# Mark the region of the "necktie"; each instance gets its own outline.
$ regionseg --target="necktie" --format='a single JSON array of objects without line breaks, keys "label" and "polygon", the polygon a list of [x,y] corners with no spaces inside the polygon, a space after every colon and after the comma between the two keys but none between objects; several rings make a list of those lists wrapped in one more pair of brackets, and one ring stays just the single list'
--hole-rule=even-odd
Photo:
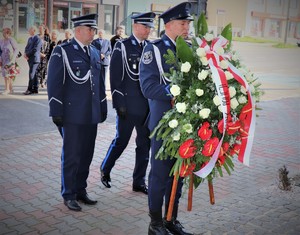
[{"label": "necktie", "polygon": [[89,57],[89,51],[87,46],[82,47],[84,48],[84,50],[88,57]]},{"label": "necktie", "polygon": [[143,42],[140,42],[140,46],[143,50],[144,45]]}]

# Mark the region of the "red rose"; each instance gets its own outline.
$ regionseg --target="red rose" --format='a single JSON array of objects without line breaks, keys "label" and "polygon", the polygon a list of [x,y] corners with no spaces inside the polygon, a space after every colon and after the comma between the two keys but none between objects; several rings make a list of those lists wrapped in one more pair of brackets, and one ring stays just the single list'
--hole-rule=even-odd
[{"label": "red rose", "polygon": [[212,134],[212,130],[210,128],[209,130],[210,124],[208,122],[204,122],[198,131],[198,134],[199,138],[203,139],[201,140],[206,140],[210,139],[210,138]]},{"label": "red rose", "polygon": [[205,143],[203,148],[202,153],[205,156],[212,156],[215,150],[216,149],[219,142],[219,139],[216,137],[213,138],[209,140]]},{"label": "red rose", "polygon": [[180,177],[185,177],[191,174],[192,174],[192,173],[196,166],[196,164],[194,163],[189,164],[189,165],[184,163],[184,161],[181,167],[180,173]]},{"label": "red rose", "polygon": [[194,140],[193,139],[189,139],[187,140],[183,143],[182,144],[179,149],[179,155],[183,158],[190,158],[194,156],[196,152],[197,149],[196,148],[193,144],[194,144]]}]

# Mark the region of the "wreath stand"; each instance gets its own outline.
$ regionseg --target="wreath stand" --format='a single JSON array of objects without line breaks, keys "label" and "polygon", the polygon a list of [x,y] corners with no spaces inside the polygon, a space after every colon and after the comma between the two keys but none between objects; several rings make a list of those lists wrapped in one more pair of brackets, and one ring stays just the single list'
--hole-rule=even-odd
[{"label": "wreath stand", "polygon": [[[174,176],[170,198],[168,210],[167,215],[167,221],[171,221],[172,217],[173,208],[174,208],[175,197],[177,189],[178,181],[178,173],[176,172]],[[192,209],[193,188],[193,183],[194,177],[193,172],[189,177],[189,185],[188,198],[188,202],[187,211],[191,211]],[[215,203],[214,191],[213,187],[212,178],[210,177],[208,177],[208,184],[210,201],[211,205],[214,205]]]}]

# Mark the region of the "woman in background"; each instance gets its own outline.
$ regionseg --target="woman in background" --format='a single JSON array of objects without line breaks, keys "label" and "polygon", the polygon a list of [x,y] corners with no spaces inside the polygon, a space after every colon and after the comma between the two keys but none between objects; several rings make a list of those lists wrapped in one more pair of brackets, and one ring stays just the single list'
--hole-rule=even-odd
[{"label": "woman in background", "polygon": [[0,60],[0,64],[2,68],[2,74],[4,78],[5,82],[5,89],[3,93],[1,94],[5,95],[13,93],[12,80],[9,71],[10,73],[10,68],[14,67],[15,65],[16,60],[18,52],[18,45],[15,39],[11,37],[12,31],[10,28],[3,28],[2,32],[3,34],[3,38],[0,42],[0,51],[1,49],[0,55],[1,53]]},{"label": "woman in background", "polygon": [[58,45],[62,43],[62,41],[58,39],[59,34],[57,30],[53,30],[51,33],[51,36],[50,41],[51,39],[50,45],[49,52],[47,56],[47,60],[49,61],[51,54],[54,48]]}]

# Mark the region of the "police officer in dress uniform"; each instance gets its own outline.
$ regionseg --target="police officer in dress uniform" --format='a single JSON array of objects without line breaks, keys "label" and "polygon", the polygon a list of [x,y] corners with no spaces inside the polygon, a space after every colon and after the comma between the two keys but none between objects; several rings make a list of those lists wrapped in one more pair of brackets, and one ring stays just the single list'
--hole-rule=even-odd
[{"label": "police officer in dress uniform", "polygon": [[[165,26],[165,33],[161,38],[146,46],[143,52],[142,59],[140,66],[140,76],[141,88],[144,95],[149,101],[150,113],[148,121],[150,132],[155,128],[165,112],[172,108],[172,96],[170,92],[170,80],[162,75],[169,72],[171,66],[167,64],[163,55],[166,54],[168,49],[173,51],[176,55],[176,38],[181,35],[184,39],[188,34],[190,21],[193,20],[190,14],[191,3],[184,2],[166,11],[159,17],[163,19]],[[183,227],[177,219],[178,206],[183,184],[181,179],[179,179],[175,201],[172,218],[170,222],[166,221],[165,217],[162,219],[162,205],[165,198],[165,215],[166,217],[172,187],[173,177],[169,176],[170,171],[174,164],[176,159],[169,159],[165,160],[155,159],[155,156],[162,144],[161,140],[157,141],[155,136],[151,141],[151,166],[148,183],[149,187],[148,194],[149,212],[151,219],[149,227],[148,234],[181,234],[191,234],[184,231]]]},{"label": "police officer in dress uniform", "polygon": [[100,168],[101,172],[101,181],[107,188],[111,188],[111,183],[110,173],[116,161],[120,156],[126,147],[130,139],[134,127],[137,133],[136,140],[136,147],[135,166],[133,174],[133,182],[132,187],[133,191],[147,194],[148,190],[145,181],[145,177],[149,159],[150,142],[149,135],[149,131],[145,122],[149,112],[148,101],[143,95],[141,91],[139,79],[139,67],[143,46],[148,43],[147,39],[150,33],[150,28],[155,26],[153,22],[155,15],[153,12],[150,12],[132,16],[133,21],[133,34],[128,38],[117,42],[113,51],[110,66],[110,78],[113,106],[116,110],[117,114],[116,121],[116,135],[109,148]]},{"label": "police officer in dress uniform", "polygon": [[101,77],[99,53],[95,47],[90,45],[97,29],[97,14],[91,14],[72,19],[75,29],[75,36],[71,41],[55,47],[50,59],[48,69],[48,81],[47,85],[50,110],[50,115],[57,126],[61,128],[63,140],[63,146],[61,159],[62,163],[61,193],[64,200],[64,204],[71,210],[80,211],[81,207],[78,203],[79,200],[86,204],[93,205],[98,202],[90,198],[86,191],[89,169],[93,156],[96,136],[97,134],[97,124],[104,121],[107,115],[107,108],[104,81]]}]

